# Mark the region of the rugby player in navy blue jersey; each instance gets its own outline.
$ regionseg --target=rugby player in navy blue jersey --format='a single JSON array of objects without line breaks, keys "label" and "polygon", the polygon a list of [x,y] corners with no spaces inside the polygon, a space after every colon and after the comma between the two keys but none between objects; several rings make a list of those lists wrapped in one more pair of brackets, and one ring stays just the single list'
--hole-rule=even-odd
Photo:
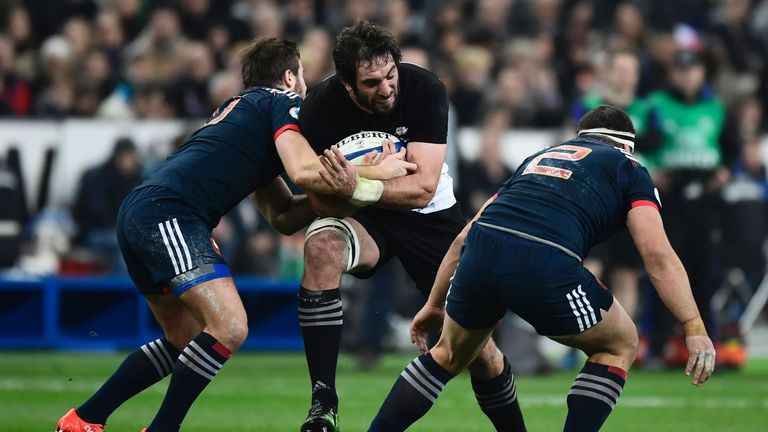
[{"label": "rugby player in navy blue jersey", "polygon": [[[466,223],[454,196],[452,180],[445,165],[448,113],[448,100],[445,86],[434,74],[418,66],[401,62],[401,53],[395,37],[382,27],[370,22],[362,21],[344,29],[338,37],[333,53],[337,73],[311,90],[302,108],[301,127],[310,144],[319,152],[362,131],[377,131],[392,134],[407,145],[406,159],[418,165],[416,172],[387,181],[376,183],[351,194],[352,202],[363,208],[346,218],[320,218],[307,229],[305,249],[305,268],[298,297],[298,314],[303,337],[312,393],[311,406],[300,432],[333,432],[338,430],[338,399],[335,383],[337,362],[343,322],[343,312],[340,289],[342,275],[346,272],[361,278],[370,277],[380,265],[395,257],[399,259],[419,290],[427,297],[444,254]],[[492,343],[470,368],[473,388],[478,395],[490,395],[500,390],[511,377],[511,371],[505,367],[505,358]],[[514,402],[488,409],[481,403],[484,413],[494,422],[503,422],[519,410]]]},{"label": "rugby player in navy blue jersey", "polygon": [[[241,53],[244,92],[228,100],[155,172],[126,198],[118,214],[117,227],[118,241],[130,275],[164,332],[164,337],[148,343],[129,355],[118,369],[92,397],[60,419],[56,432],[101,432],[109,415],[125,401],[168,375],[172,374],[167,392],[160,408],[147,430],[154,432],[177,431],[191,405],[228,359],[244,342],[248,331],[246,314],[227,266],[220,254],[211,233],[223,215],[249,195],[269,222],[280,232],[291,233],[308,224],[315,216],[305,197],[294,197],[280,176],[284,171],[297,184],[306,190],[329,193],[337,192],[320,177],[323,165],[301,134],[298,119],[305,86],[299,54],[295,42],[261,37]],[[387,178],[404,174],[415,165],[390,156],[385,164],[361,169],[359,174]],[[346,185],[365,186],[366,180],[348,170],[349,178],[333,180]]]},{"label": "rugby player in navy blue jersey", "polygon": [[[581,263],[591,247],[627,226],[653,284],[670,311],[684,325],[689,356],[685,373],[693,372],[692,383],[697,386],[705,383],[714,370],[715,352],[695,304],[685,270],[667,239],[659,211],[661,203],[647,171],[630,155],[634,145],[634,129],[628,116],[618,108],[602,105],[590,111],[580,120],[578,138],[539,152],[526,159],[454,241],[442,263],[428,302],[414,319],[410,335],[425,353],[411,362],[400,375],[372,423],[369,431],[401,432],[426,413],[449,380],[463,370],[485,346],[496,324],[509,309],[533,325],[537,332],[563,344],[582,350],[588,358],[567,395],[568,411],[564,431],[598,431],[617,402],[637,352],[638,336],[633,322],[612,295]],[[423,343],[426,329],[442,321],[441,340],[429,351]],[[516,385],[510,381],[505,390],[485,400],[489,405],[517,399]],[[497,429],[507,431],[525,430],[522,423]]]}]

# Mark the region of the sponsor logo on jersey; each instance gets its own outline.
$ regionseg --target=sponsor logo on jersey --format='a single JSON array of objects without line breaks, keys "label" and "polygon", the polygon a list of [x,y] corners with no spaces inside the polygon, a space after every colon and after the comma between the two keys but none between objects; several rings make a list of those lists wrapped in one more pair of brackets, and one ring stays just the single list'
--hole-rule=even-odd
[{"label": "sponsor logo on jersey", "polygon": [[408,128],[404,126],[398,126],[395,131],[395,135],[402,137],[408,132]]}]

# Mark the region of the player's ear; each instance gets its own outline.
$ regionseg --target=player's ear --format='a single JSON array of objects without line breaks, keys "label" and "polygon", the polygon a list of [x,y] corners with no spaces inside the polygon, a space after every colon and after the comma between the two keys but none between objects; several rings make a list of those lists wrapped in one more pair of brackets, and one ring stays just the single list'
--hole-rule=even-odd
[{"label": "player's ear", "polygon": [[291,89],[295,87],[297,81],[297,77],[291,69],[286,69],[283,74],[283,84],[284,84],[286,88],[290,88]]},{"label": "player's ear", "polygon": [[352,92],[353,90],[352,85],[347,82],[343,79],[341,79],[341,83],[342,83],[344,87],[347,92]]}]

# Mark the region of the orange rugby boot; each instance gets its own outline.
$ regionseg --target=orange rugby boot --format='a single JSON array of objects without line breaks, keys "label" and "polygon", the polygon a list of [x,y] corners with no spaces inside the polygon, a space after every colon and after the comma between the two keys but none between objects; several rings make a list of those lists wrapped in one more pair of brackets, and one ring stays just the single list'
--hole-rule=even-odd
[{"label": "orange rugby boot", "polygon": [[73,408],[64,415],[58,422],[54,432],[104,432],[104,426],[100,424],[87,423],[80,418],[74,408]]}]

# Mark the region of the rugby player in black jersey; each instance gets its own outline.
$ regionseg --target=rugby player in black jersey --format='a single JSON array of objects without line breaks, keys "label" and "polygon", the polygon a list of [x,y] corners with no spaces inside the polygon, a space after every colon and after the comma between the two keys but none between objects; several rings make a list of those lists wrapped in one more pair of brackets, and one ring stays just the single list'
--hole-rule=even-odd
[{"label": "rugby player in black jersey", "polygon": [[[335,376],[343,319],[340,288],[342,274],[346,272],[361,278],[369,277],[387,260],[397,257],[423,294],[428,296],[443,256],[466,222],[453,195],[453,184],[445,163],[448,113],[448,101],[445,86],[434,74],[416,65],[401,63],[400,48],[391,33],[374,23],[363,21],[344,29],[338,37],[333,53],[336,74],[320,83],[309,94],[302,107],[301,128],[309,143],[320,153],[347,137],[362,131],[381,131],[397,136],[407,147],[406,160],[419,165],[416,171],[400,178],[367,183],[365,188],[356,188],[350,201],[362,208],[347,218],[319,218],[308,228],[305,249],[305,271],[298,297],[298,309],[312,389],[311,409],[300,431],[338,431],[338,398],[335,386]],[[505,359],[492,342],[469,368],[475,393],[481,398],[499,391],[512,376]],[[495,423],[519,407],[511,403],[489,408],[481,403],[483,410]]]}]

